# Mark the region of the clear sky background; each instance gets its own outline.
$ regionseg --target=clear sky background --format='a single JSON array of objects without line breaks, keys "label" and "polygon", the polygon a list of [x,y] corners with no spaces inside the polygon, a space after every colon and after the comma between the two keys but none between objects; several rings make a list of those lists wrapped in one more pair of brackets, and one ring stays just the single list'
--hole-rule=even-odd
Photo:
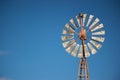
[{"label": "clear sky background", "polygon": [[97,54],[88,58],[88,63],[90,75],[90,80],[120,80],[120,25],[120,1],[118,0],[42,0],[0,0],[0,80],[76,80],[78,71],[79,59],[80,58],[75,58],[68,54],[67,53],[63,47],[61,43],[61,33],[64,26],[70,19],[74,17],[80,12],[88,13],[100,18],[101,22],[104,23],[105,28],[106,32],[105,38],[106,38],[105,42],[103,43],[103,47],[99,50]]}]

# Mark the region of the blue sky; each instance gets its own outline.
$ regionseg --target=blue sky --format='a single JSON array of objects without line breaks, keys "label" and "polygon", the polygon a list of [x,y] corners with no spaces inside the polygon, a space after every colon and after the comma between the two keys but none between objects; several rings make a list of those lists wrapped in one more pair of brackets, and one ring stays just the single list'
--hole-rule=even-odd
[{"label": "blue sky", "polygon": [[119,23],[120,19],[119,13],[120,15],[120,11],[119,7],[120,3],[118,0],[42,0],[1,0],[0,3],[0,80],[76,80],[78,71],[79,59],[80,58],[75,58],[68,54],[62,46],[61,42],[61,33],[64,26],[70,19],[70,18],[75,17],[78,13],[82,12],[95,15],[95,16],[100,18],[101,22],[104,23],[105,28],[106,32],[105,38],[106,38],[105,42],[103,43],[103,47],[99,50],[97,54],[88,58],[88,63],[90,75],[90,80],[116,80],[120,79],[120,69],[119,71],[120,63],[119,61],[120,51],[119,43],[120,39],[120,21]]}]

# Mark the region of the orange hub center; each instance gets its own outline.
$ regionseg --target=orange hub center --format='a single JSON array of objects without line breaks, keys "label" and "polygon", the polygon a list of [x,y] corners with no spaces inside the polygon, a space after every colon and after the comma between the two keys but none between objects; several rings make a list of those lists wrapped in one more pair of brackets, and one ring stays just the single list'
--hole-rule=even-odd
[{"label": "orange hub center", "polygon": [[85,40],[86,40],[87,36],[86,38],[86,31],[82,28],[80,32],[78,37],[80,38],[78,39]]}]

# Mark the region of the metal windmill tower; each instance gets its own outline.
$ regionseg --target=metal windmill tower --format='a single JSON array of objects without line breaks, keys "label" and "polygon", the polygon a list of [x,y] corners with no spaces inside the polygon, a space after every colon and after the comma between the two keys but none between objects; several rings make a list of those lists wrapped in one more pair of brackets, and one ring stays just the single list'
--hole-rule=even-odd
[{"label": "metal windmill tower", "polygon": [[70,19],[70,22],[66,24],[63,30],[61,40],[62,38],[62,44],[64,48],[65,48],[68,53],[71,53],[72,56],[76,57],[76,56],[80,58],[79,68],[78,71],[78,75],[77,80],[90,80],[90,76],[89,76],[87,60],[86,58],[90,56],[90,52],[92,55],[96,54],[97,50],[101,48],[102,47],[101,43],[103,43],[105,39],[104,37],[105,33],[105,30],[102,28],[104,27],[102,23],[101,24],[99,18],[95,18],[94,15],[88,15],[84,13],[81,13],[76,16],[76,19]]}]

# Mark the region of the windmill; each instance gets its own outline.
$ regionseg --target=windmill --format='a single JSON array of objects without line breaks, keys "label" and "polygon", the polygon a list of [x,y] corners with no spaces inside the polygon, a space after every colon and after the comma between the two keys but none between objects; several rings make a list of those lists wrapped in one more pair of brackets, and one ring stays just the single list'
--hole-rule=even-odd
[{"label": "windmill", "polygon": [[70,19],[69,23],[66,24],[62,32],[62,37],[61,35],[62,43],[62,44],[66,51],[73,56],[76,57],[80,58],[79,68],[78,71],[78,75],[77,80],[90,80],[90,76],[89,76],[87,60],[86,58],[90,56],[91,53],[92,55],[96,54],[97,50],[99,50],[102,46],[103,41],[104,43],[105,37],[104,39],[105,31],[103,28],[104,27],[102,23],[101,24],[99,18],[95,18],[94,15],[89,14],[91,15],[89,15],[84,13],[79,13],[75,18],[74,20],[74,18]]}]

